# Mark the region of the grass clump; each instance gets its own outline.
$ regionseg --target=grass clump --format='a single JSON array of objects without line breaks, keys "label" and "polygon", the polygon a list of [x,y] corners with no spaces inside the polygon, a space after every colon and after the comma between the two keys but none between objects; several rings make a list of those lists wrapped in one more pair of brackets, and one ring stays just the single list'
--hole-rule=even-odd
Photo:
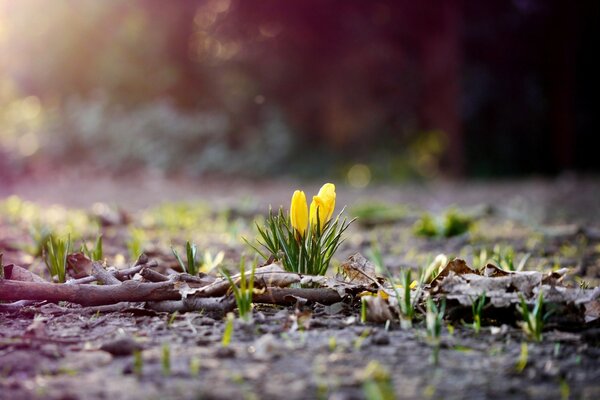
[{"label": "grass clump", "polygon": [[146,240],[146,235],[143,229],[135,228],[131,228],[129,233],[130,237],[127,243],[127,247],[130,259],[136,259],[142,254],[143,250],[144,243]]},{"label": "grass clump", "polygon": [[71,240],[69,235],[66,239],[61,239],[51,235],[46,243],[44,261],[47,267],[49,273],[52,279],[56,279],[59,283],[64,283],[66,279],[67,256],[71,250]]},{"label": "grass clump", "polygon": [[441,216],[436,218],[429,213],[423,213],[413,226],[413,231],[415,235],[425,237],[444,237],[446,238],[460,235],[467,232],[470,229],[474,222],[473,218],[459,211],[455,208],[450,208]]},{"label": "grass clump", "polygon": [[185,264],[179,254],[175,248],[171,247],[172,252],[183,271],[191,275],[197,275],[200,271],[201,264],[197,259],[197,246],[189,241],[186,241],[186,260]]},{"label": "grass clump", "polygon": [[543,314],[544,304],[543,292],[540,292],[537,298],[533,309],[530,311],[523,296],[519,293],[520,303],[518,309],[522,316],[523,320],[521,326],[527,337],[536,342],[541,342],[543,338],[542,333],[545,319],[549,316],[550,312]]},{"label": "grass clump", "polygon": [[229,282],[233,291],[240,318],[245,321],[249,321],[251,319],[252,307],[252,301],[254,289],[254,279],[256,266],[256,262],[253,263],[249,279],[245,270],[245,260],[243,257],[240,263],[240,271],[239,286],[231,277],[231,276],[224,271],[222,271],[223,274]]},{"label": "grass clump", "polygon": [[259,236],[257,247],[249,243],[251,247],[266,259],[272,257],[281,262],[284,269],[291,272],[314,275],[324,275],[327,271],[332,257],[342,242],[342,235],[352,221],[340,220],[343,209],[336,218],[332,219],[335,203],[335,186],[331,184],[325,184],[313,199],[309,211],[304,192],[297,190],[292,197],[289,215],[285,215],[282,207],[276,214],[270,210],[264,226],[257,225]]},{"label": "grass clump", "polygon": [[86,242],[83,242],[80,247],[80,251],[86,255],[89,258],[94,261],[102,261],[104,257],[103,256],[103,238],[102,234],[97,236],[93,249],[89,249]]}]

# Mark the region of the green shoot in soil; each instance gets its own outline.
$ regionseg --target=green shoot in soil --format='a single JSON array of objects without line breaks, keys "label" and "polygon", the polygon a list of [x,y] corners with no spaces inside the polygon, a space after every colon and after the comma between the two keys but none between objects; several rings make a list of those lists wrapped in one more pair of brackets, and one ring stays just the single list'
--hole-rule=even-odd
[{"label": "green shoot in soil", "polygon": [[222,346],[226,348],[230,344],[233,332],[234,324],[234,318],[235,318],[233,313],[229,312],[227,315],[226,320],[225,327],[222,339]]},{"label": "green shoot in soil", "polygon": [[189,371],[191,376],[198,376],[200,371],[201,363],[200,364],[200,359],[196,357],[192,357],[189,362]]},{"label": "green shoot in soil", "polygon": [[137,228],[131,228],[129,234],[130,232],[130,238],[127,242],[127,247],[130,259],[137,259],[143,251],[144,242],[146,237],[144,230]]},{"label": "green shoot in soil", "polygon": [[515,366],[515,369],[517,373],[521,373],[525,368],[528,362],[528,346],[526,342],[521,343],[521,350],[519,358]]},{"label": "green shoot in soil", "polygon": [[427,334],[433,346],[432,363],[437,366],[439,359],[440,338],[445,310],[445,299],[442,300],[440,308],[437,306],[431,297],[428,297],[427,301],[426,322]]},{"label": "green shoot in soil", "polygon": [[103,261],[103,238],[102,234],[97,236],[93,249],[89,250],[86,242],[81,243],[80,251],[86,255],[89,258],[94,261]]},{"label": "green shoot in soil", "polygon": [[161,366],[163,375],[168,377],[171,373],[171,365],[170,348],[169,346],[166,342],[162,347],[161,362]]},{"label": "green shoot in soil", "polygon": [[44,258],[45,263],[52,279],[56,278],[61,283],[65,282],[66,274],[67,256],[71,249],[71,242],[70,235],[66,240],[60,239],[51,235],[46,243],[46,255]]},{"label": "green shoot in soil", "polygon": [[367,400],[392,400],[396,398],[394,389],[389,371],[377,361],[370,361],[361,373],[363,381],[363,391],[364,395]]},{"label": "green shoot in soil", "polygon": [[480,331],[481,327],[482,313],[486,300],[486,294],[484,291],[477,299],[472,302],[472,312],[473,320],[472,327],[477,335]]},{"label": "green shoot in soil", "polygon": [[[400,317],[401,327],[404,329],[409,329],[412,325],[415,315],[415,305],[411,299],[411,286],[412,282],[410,269],[406,270],[401,270],[400,277],[403,293],[399,293],[398,289],[394,285],[393,287],[398,301],[400,312]],[[416,300],[417,296],[415,296],[415,302]]]},{"label": "green shoot in soil", "polygon": [[46,244],[52,235],[52,231],[47,227],[43,225],[39,224],[33,224],[29,229],[29,234],[34,244],[33,246],[27,246],[28,251],[31,255],[36,256],[42,256],[45,251]]},{"label": "green shoot in soil", "polygon": [[4,266],[2,261],[3,257],[3,253],[0,253],[0,279],[4,279]]},{"label": "green shoot in soil", "polygon": [[254,287],[254,277],[257,261],[253,262],[249,280],[245,270],[245,259],[243,256],[240,262],[240,269],[239,288],[228,273],[223,270],[222,272],[229,282],[233,291],[238,309],[239,317],[245,321],[250,321],[252,310],[252,302]]},{"label": "green shoot in soil", "polygon": [[449,237],[461,235],[469,230],[473,224],[473,219],[469,216],[460,212],[454,208],[449,208],[442,217],[435,218],[430,213],[423,213],[421,217],[415,223],[413,227],[414,234],[418,236],[429,237]]},{"label": "green shoot in soil", "polygon": [[544,302],[543,293],[540,292],[532,311],[530,311],[523,296],[519,293],[520,301],[520,305],[518,308],[523,317],[523,321],[521,324],[522,329],[528,337],[534,341],[538,342],[542,341],[542,332],[544,324],[544,321],[549,314],[543,314]]},{"label": "green shoot in soil", "polygon": [[133,366],[133,370],[136,376],[141,376],[143,372],[143,364],[142,351],[140,350],[134,350],[133,355],[134,359]]},{"label": "green shoot in soil", "polygon": [[361,308],[360,319],[362,324],[365,324],[367,320],[367,303],[366,298],[362,297],[361,298]]},{"label": "green shoot in soil", "polygon": [[186,241],[186,263],[184,263],[178,252],[172,247],[171,248],[172,252],[183,271],[191,275],[197,275],[200,271],[201,264],[197,261],[197,246],[189,241]]}]

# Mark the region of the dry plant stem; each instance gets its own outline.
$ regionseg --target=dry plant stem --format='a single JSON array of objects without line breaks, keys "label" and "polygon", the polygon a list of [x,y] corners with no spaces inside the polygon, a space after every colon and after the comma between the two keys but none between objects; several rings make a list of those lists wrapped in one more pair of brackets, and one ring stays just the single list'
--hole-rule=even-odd
[{"label": "dry plant stem", "polygon": [[103,265],[98,262],[92,262],[92,268],[94,275],[99,281],[105,285],[117,285],[122,283],[116,277],[104,269]]},{"label": "dry plant stem", "polygon": [[94,285],[76,285],[30,282],[24,282],[0,280],[0,300],[44,300],[52,302],[66,301],[86,306],[112,304],[125,301],[134,302],[171,300],[178,300],[182,297],[173,282],[145,283],[134,281],[128,281],[115,285],[98,286]]}]

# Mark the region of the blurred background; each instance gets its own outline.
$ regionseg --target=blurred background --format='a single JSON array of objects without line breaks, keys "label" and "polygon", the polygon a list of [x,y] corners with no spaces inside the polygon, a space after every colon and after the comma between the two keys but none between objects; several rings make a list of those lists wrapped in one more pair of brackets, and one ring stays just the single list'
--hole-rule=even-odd
[{"label": "blurred background", "polygon": [[106,174],[152,171],[167,176],[321,177],[334,176],[360,188],[373,181],[425,180],[442,177],[489,177],[553,175],[566,171],[598,172],[600,163],[595,144],[598,129],[597,96],[600,88],[593,78],[599,69],[594,60],[598,49],[600,1],[519,0],[458,1],[268,0],[0,0],[0,180],[5,182],[29,175],[80,167]]}]

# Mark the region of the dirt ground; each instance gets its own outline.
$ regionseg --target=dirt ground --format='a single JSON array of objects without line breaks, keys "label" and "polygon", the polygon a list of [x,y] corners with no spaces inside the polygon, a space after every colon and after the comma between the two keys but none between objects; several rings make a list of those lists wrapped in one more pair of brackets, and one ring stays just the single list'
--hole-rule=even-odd
[{"label": "dirt ground", "polygon": [[[396,324],[360,323],[360,306],[346,302],[328,306],[314,304],[292,307],[262,305],[255,307],[252,325],[236,321],[230,346],[223,347],[224,316],[199,312],[180,314],[157,313],[138,306],[119,313],[90,312],[76,307],[68,314],[52,304],[26,308],[17,313],[0,313],[0,399],[352,399],[375,398],[369,385],[389,376],[394,399],[600,399],[600,326],[597,320],[586,325],[556,329],[549,325],[540,344],[527,341],[521,329],[512,322],[483,327],[478,335],[462,323],[444,324],[438,365],[434,365],[423,322],[417,322],[413,329],[403,330]],[[401,267],[417,268],[439,253],[463,257],[468,263],[479,250],[511,245],[518,259],[529,252],[526,269],[570,268],[570,283],[598,287],[600,280],[600,180],[565,176],[557,179],[492,182],[446,182],[400,186],[389,185],[355,189],[338,184],[338,204],[351,208],[373,203],[402,204],[402,214],[390,220],[370,220],[368,215],[354,224],[336,258],[340,261],[357,251],[367,256],[374,242],[380,247],[386,267],[396,276]],[[166,263],[172,243],[177,246],[192,238],[203,249],[225,252],[225,266],[235,265],[245,247],[239,236],[253,235],[252,223],[256,215],[264,214],[269,206],[287,205],[291,192],[299,186],[314,194],[321,183],[300,183],[289,180],[262,182],[168,179],[153,175],[119,178],[93,177],[74,174],[16,182],[0,188],[0,201],[14,195],[39,206],[40,212],[54,210],[58,225],[73,210],[99,210],[97,203],[122,206],[131,220],[130,225],[102,228],[109,265],[128,264],[126,244],[132,225],[147,231],[143,250]],[[439,213],[453,205],[475,217],[475,227],[468,233],[449,238],[424,238],[413,235],[412,226],[423,211]],[[43,274],[42,260],[29,256],[19,243],[32,244],[26,220],[4,215],[0,217],[0,244],[5,264],[12,262]],[[179,210],[167,219],[164,203],[202,204],[202,211]],[[83,229],[81,236],[91,240],[95,231]],[[526,364],[522,362],[523,344],[528,342]],[[177,218],[191,218],[190,223],[178,225]]]}]

